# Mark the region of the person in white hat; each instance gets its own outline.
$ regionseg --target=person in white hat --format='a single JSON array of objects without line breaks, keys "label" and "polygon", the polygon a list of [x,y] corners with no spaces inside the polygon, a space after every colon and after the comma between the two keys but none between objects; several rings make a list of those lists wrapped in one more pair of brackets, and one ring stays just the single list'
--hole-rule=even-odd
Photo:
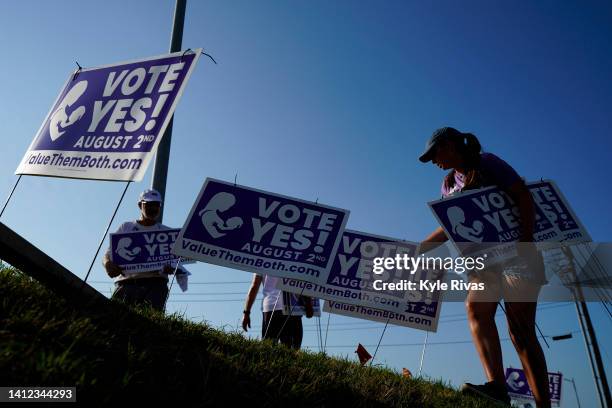
[{"label": "person in white hat", "polygon": [[[110,247],[103,258],[103,264],[108,276],[114,279],[116,288],[112,296],[113,299],[119,299],[131,305],[148,304],[158,310],[163,311],[168,293],[168,275],[173,273],[174,269],[168,265],[164,266],[160,271],[144,272],[129,274],[111,260]],[[171,229],[157,221],[161,212],[162,198],[160,193],[153,189],[147,189],[140,194],[138,201],[138,206],[140,210],[140,216],[139,220],[125,222],[120,225],[116,232],[121,233],[139,231],[162,230]]]}]

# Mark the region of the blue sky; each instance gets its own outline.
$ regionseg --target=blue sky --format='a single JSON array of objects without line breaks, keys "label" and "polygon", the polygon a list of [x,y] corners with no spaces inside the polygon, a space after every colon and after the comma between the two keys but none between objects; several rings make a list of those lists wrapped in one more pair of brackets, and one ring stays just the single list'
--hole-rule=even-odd
[{"label": "blue sky", "polygon": [[[176,111],[164,223],[181,226],[205,178],[210,176],[251,186],[351,210],[349,228],[418,241],[437,226],[425,202],[438,198],[442,172],[416,160],[432,130],[447,124],[478,135],[485,149],[503,157],[528,179],[550,178],[556,181],[595,240],[610,242],[611,221],[608,164],[611,152],[609,96],[612,92],[612,55],[609,51],[611,7],[610,2],[505,2],[211,1],[189,1],[183,42],[184,48],[202,47],[214,56],[219,66],[202,57]],[[75,62],[88,67],[161,54],[168,51],[173,1],[131,1],[81,2],[64,0],[55,2],[29,1],[5,3],[0,14],[3,60],[0,66],[0,88],[4,97],[0,107],[1,139],[0,194],[7,196],[16,178],[13,173]],[[83,278],[124,185],[120,183],[25,177],[1,220]],[[247,282],[249,274],[199,263],[189,268],[194,275],[189,295],[173,294],[169,311],[181,311],[190,318],[207,320],[216,326],[236,327],[248,283],[209,284],[213,282]],[[484,375],[471,342],[431,345],[425,355],[424,374],[459,386],[463,381],[484,382]],[[554,343],[545,351],[550,369],[575,378],[583,407],[596,405],[595,390],[582,339],[577,332],[573,339]],[[330,353],[353,357],[356,343],[376,344],[384,325],[332,316],[327,344]],[[422,347],[395,344],[422,343],[425,332],[393,327],[386,332],[376,361],[399,370],[406,366],[416,373]],[[543,305],[537,320],[545,334],[552,335],[580,329],[572,304]],[[432,343],[470,340],[462,304],[445,304],[439,331],[428,339]],[[612,323],[599,304],[590,305],[608,369],[610,365]],[[113,226],[137,216],[136,196],[150,184],[150,169],[145,180],[130,187]],[[112,288],[98,259],[90,279],[106,294]],[[314,321],[307,321],[304,345],[318,348]],[[503,342],[505,365],[520,366],[510,341]],[[570,407],[576,403],[570,385],[565,383],[564,399]],[[507,337],[503,316],[499,316],[500,336]],[[253,324],[262,323],[257,313]]]}]

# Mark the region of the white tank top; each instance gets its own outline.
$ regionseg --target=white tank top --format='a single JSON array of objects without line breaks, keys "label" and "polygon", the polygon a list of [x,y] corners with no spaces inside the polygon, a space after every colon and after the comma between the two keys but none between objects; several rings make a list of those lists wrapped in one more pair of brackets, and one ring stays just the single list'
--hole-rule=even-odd
[{"label": "white tank top", "polygon": [[262,312],[270,312],[276,310],[283,310],[283,300],[282,291],[276,288],[277,283],[279,278],[267,275],[263,275],[263,291]]}]

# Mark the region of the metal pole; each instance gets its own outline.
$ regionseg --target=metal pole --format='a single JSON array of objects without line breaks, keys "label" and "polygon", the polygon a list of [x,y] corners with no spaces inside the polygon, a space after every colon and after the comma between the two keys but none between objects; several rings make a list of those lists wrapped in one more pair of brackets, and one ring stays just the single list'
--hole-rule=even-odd
[{"label": "metal pole", "polygon": [[320,352],[323,352],[323,343],[322,330],[320,320],[320,316],[317,316],[318,326],[319,347]]},{"label": "metal pole", "polygon": [[327,321],[325,337],[324,342],[323,351],[325,354],[326,350],[326,347],[328,335],[330,319],[331,313],[328,313],[328,317]]},{"label": "metal pole", "polygon": [[[600,402],[601,408],[612,408],[612,400],[606,374],[600,352],[597,340],[590,316],[581,286],[576,275],[575,268],[570,268],[575,284],[575,288],[573,292],[575,300],[575,304],[581,329],[587,350]],[[574,257],[571,249],[561,249],[570,261],[570,265],[573,265]]]},{"label": "metal pole", "polygon": [[592,368],[596,383],[602,408],[608,408],[612,407],[612,399],[598,344],[586,302],[582,301],[576,302],[576,306],[579,319],[581,323],[582,330],[586,345],[591,350],[593,355],[591,361]]},{"label": "metal pole", "polygon": [[389,323],[390,319],[389,317],[386,322],[382,333],[377,345],[373,356],[370,362],[370,366],[372,366],[374,360],[377,354],[378,350],[383,338]]},{"label": "metal pole", "polygon": [[[165,199],[168,165],[171,142],[173,123],[172,117],[158,147],[155,159],[154,170],[152,182],[152,187],[161,193],[162,199]],[[173,27],[171,39],[170,52],[176,52],[181,50],[186,6],[186,0],[176,0],[176,3],[173,22]],[[159,217],[159,222],[163,222],[163,217],[164,207],[162,206]]]},{"label": "metal pole", "polygon": [[175,268],[174,270],[173,277],[170,283],[166,297],[164,303],[163,311],[165,312],[168,300],[173,284],[174,280],[175,280],[178,269],[182,260],[182,257],[179,257]]},{"label": "metal pole", "polygon": [[109,222],[104,233],[89,267],[86,275],[83,281],[83,286],[86,282],[90,274],[96,259],[109,231],[112,224],[120,206],[130,185],[133,182],[132,181],[127,181],[125,187]]},{"label": "metal pole", "polygon": [[581,408],[580,402],[575,383],[574,378],[570,379],[566,378],[563,379],[565,380],[572,383],[575,394],[578,407],[579,408]]},{"label": "metal pole", "polygon": [[417,377],[420,377],[423,365],[425,352],[428,339],[428,334],[429,332],[427,330],[425,340],[423,346],[420,362],[419,368],[418,372]]},{"label": "metal pole", "polygon": [[14,192],[18,185],[22,177],[22,174],[20,174],[11,191],[1,211],[0,212],[0,217],[2,216],[6,208],[12,197]]}]

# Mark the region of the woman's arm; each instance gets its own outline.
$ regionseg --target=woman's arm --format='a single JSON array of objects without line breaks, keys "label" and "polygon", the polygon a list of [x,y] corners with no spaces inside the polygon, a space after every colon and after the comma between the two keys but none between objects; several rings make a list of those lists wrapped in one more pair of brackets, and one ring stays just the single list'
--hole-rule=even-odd
[{"label": "woman's arm", "polygon": [[521,235],[519,239],[520,242],[533,242],[533,237],[535,221],[535,207],[532,195],[527,188],[522,180],[520,180],[511,185],[507,190],[510,196],[516,204],[519,210],[519,220],[521,232]]},{"label": "woman's arm", "polygon": [[439,227],[431,233],[423,242],[433,242],[442,243],[447,241],[448,239],[442,227]]},{"label": "woman's arm", "polygon": [[425,253],[436,248],[441,245],[449,239],[441,226],[436,229],[430,235],[421,242],[418,250],[419,254]]},{"label": "woman's arm", "polygon": [[262,281],[262,276],[260,275],[254,274],[250,289],[249,289],[245,303],[245,307],[243,313],[243,317],[242,326],[245,331],[248,331],[248,328],[250,328],[250,312],[253,304],[255,300]]}]

